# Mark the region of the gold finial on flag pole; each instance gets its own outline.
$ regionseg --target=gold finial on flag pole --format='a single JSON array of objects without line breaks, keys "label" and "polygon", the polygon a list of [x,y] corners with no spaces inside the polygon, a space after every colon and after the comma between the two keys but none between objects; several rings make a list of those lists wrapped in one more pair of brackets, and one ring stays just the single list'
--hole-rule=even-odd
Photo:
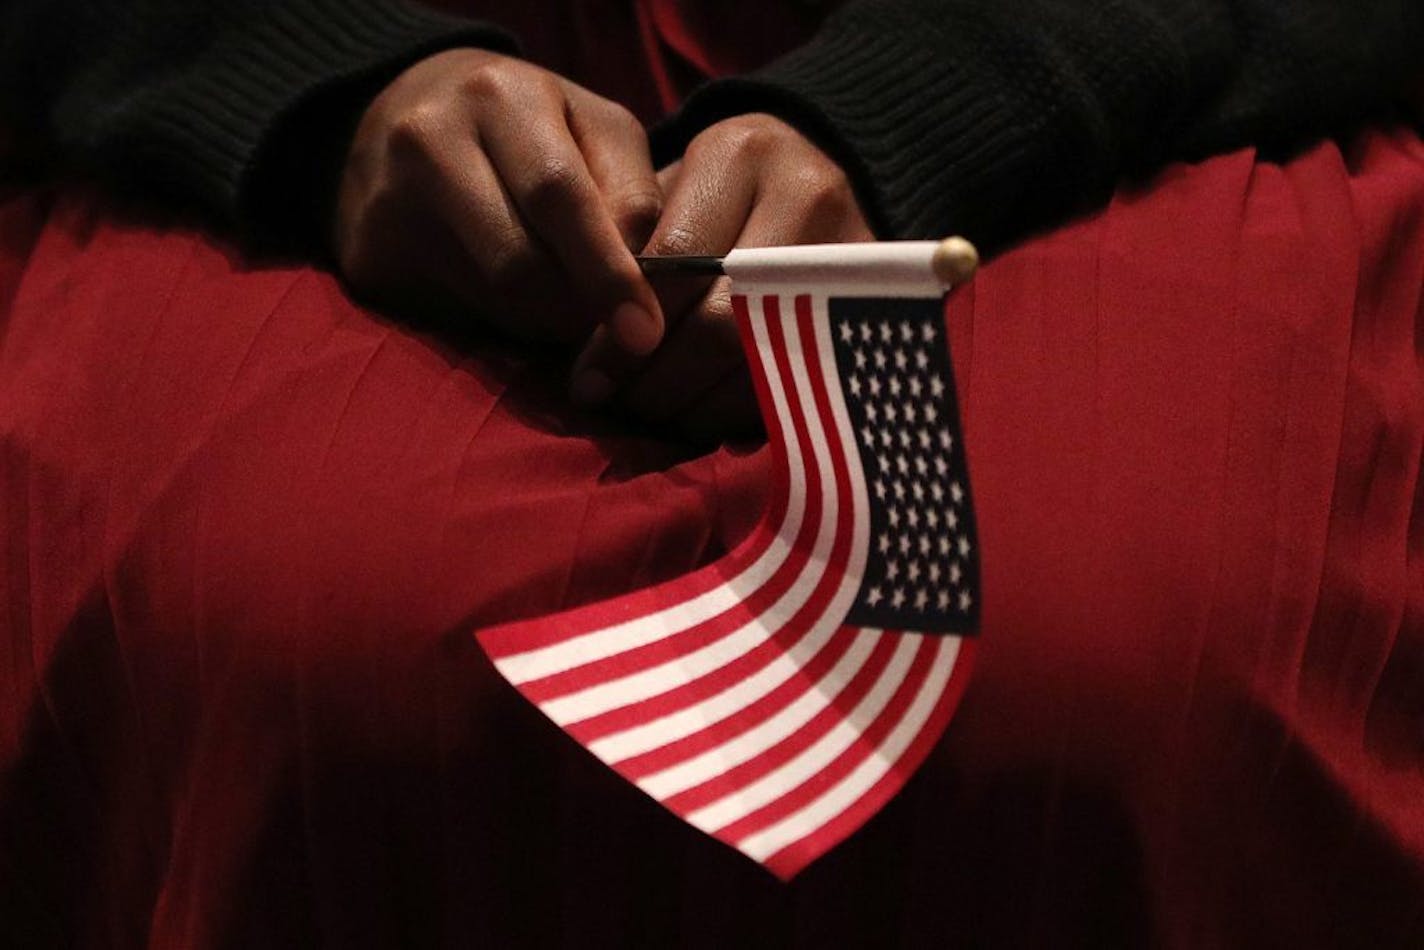
[{"label": "gold finial on flag pole", "polygon": [[969,280],[975,273],[979,264],[979,255],[974,245],[961,236],[951,236],[940,242],[931,259],[931,266],[937,278],[946,286],[956,286]]}]

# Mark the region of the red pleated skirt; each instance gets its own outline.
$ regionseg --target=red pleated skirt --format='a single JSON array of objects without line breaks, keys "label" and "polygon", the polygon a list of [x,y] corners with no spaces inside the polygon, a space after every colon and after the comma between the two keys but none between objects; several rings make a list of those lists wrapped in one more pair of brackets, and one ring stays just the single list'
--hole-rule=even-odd
[{"label": "red pleated skirt", "polygon": [[763,500],[766,456],[754,447],[698,453],[565,406],[561,368],[481,341],[437,338],[355,307],[332,278],[311,268],[254,266],[207,236],[126,219],[84,194],[13,193],[0,202],[0,939],[33,946],[452,946],[934,947],[968,945],[1420,945],[1424,929],[1424,147],[1414,133],[1377,131],[1273,165],[1244,152],[1169,170],[1093,215],[992,260],[947,306],[981,532],[984,626],[975,676],[947,733],[908,788],[863,829],[788,886],[672,817],[569,740],[499,679],[470,636],[477,626],[586,602],[679,574],[721,555],[752,528]]}]

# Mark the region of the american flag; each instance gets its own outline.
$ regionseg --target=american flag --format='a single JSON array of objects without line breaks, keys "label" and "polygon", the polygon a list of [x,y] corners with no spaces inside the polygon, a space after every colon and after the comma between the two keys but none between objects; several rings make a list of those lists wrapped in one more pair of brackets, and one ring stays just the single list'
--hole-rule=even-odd
[{"label": "american flag", "polygon": [[479,633],[498,670],[541,710],[604,762],[687,822],[788,879],[863,824],[904,784],[942,732],[967,682],[978,619],[978,552],[940,292],[927,298],[834,280],[778,288],[759,278],[755,288],[737,288],[733,306],[758,391],[774,462],[774,499],[751,537],[725,558],[691,575],[600,604]]}]

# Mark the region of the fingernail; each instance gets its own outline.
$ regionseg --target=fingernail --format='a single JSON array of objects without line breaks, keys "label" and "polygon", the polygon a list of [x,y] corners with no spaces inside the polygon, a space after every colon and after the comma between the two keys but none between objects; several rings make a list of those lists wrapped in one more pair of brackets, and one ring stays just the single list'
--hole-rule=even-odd
[{"label": "fingernail", "polygon": [[607,375],[596,369],[585,369],[576,374],[572,381],[570,390],[571,398],[577,403],[589,406],[599,405],[607,401],[613,393],[613,383]]},{"label": "fingernail", "polygon": [[661,332],[658,322],[648,310],[633,302],[623,302],[617,306],[609,322],[610,330],[620,345],[627,351],[636,355],[645,355],[653,351],[659,343]]}]

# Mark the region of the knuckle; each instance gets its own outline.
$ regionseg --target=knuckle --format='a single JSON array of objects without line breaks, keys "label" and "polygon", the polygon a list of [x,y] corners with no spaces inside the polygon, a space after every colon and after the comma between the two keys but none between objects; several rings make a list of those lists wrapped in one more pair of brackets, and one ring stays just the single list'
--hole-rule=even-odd
[{"label": "knuckle", "polygon": [[661,255],[680,256],[697,254],[705,248],[705,242],[697,232],[683,225],[675,225],[668,228],[656,239],[653,253]]},{"label": "knuckle", "polygon": [[506,232],[495,236],[484,250],[483,255],[489,282],[499,291],[507,293],[531,283],[539,268],[539,255],[525,234],[517,229],[511,229]]},{"label": "knuckle", "polygon": [[775,136],[773,132],[766,124],[740,117],[735,119],[727,120],[714,127],[718,148],[725,154],[745,159],[753,159],[762,157],[770,150],[774,142]]},{"label": "knuckle", "polygon": [[793,185],[802,196],[813,213],[828,214],[839,214],[853,205],[853,198],[848,181],[838,168],[825,165],[806,167],[797,175]]},{"label": "knuckle", "polygon": [[503,59],[481,61],[468,70],[463,77],[460,84],[460,91],[466,96],[477,99],[491,97],[497,97],[507,94],[514,77],[513,63]]},{"label": "knuckle", "polygon": [[619,224],[626,230],[645,230],[655,224],[661,213],[663,205],[662,195],[652,184],[648,186],[626,190],[618,199],[615,214]]},{"label": "knuckle", "polygon": [[568,160],[559,156],[548,156],[539,161],[529,172],[526,199],[531,209],[536,212],[552,212],[567,208],[578,191],[581,175],[578,169]]},{"label": "knuckle", "polygon": [[437,148],[444,134],[445,120],[444,109],[436,103],[427,101],[413,106],[405,110],[391,121],[388,139],[392,153],[403,156],[425,156]]}]

